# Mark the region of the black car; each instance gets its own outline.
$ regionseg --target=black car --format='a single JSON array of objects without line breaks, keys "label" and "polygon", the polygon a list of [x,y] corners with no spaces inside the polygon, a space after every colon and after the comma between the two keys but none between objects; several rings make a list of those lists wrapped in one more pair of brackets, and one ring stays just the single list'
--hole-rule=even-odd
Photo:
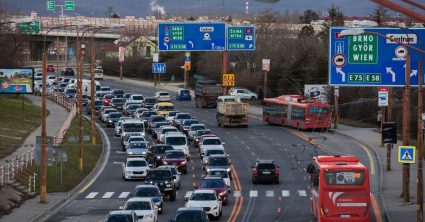
[{"label": "black car", "polygon": [[124,96],[124,91],[120,89],[114,89],[112,93],[112,95],[113,95],[117,98],[123,98]]},{"label": "black car", "polygon": [[152,115],[156,115],[156,112],[154,111],[145,111],[140,114],[142,115],[139,115],[139,119],[141,119],[144,123],[146,129],[148,125],[148,121]]},{"label": "black car", "polygon": [[274,160],[257,160],[256,165],[252,167],[252,180],[253,184],[257,184],[259,182],[273,182],[277,184],[279,184],[279,167],[275,164]]},{"label": "black car", "polygon": [[164,195],[167,195],[171,201],[175,201],[176,199],[176,187],[175,182],[176,176],[174,176],[170,169],[164,168],[160,169],[156,168],[158,169],[153,169],[148,172],[145,179],[145,183],[148,184],[156,185]]},{"label": "black car", "polygon": [[165,117],[162,115],[151,115],[148,121],[148,127],[147,125],[148,133],[153,133],[154,125],[157,122],[165,122],[167,121]]},{"label": "black car", "polygon": [[74,70],[72,68],[66,67],[68,68],[64,68],[62,71],[62,75],[67,76],[74,76]]},{"label": "black car", "polygon": [[129,104],[131,105],[127,105],[124,110],[124,114],[128,116],[134,117],[134,114],[137,109],[141,107],[140,106],[136,104]]},{"label": "black car", "polygon": [[[97,113],[103,105],[103,102],[100,100],[95,100],[94,109],[95,107],[95,116]],[[87,109],[86,110],[88,115],[91,115],[91,101],[89,100],[87,105]]]},{"label": "black car", "polygon": [[124,99],[120,98],[113,98],[111,101],[110,105],[114,108],[118,110],[122,110],[123,108],[124,103]]},{"label": "black car", "polygon": [[143,107],[151,109],[156,104],[157,100],[155,97],[148,97],[144,99],[143,103]]},{"label": "black car", "polygon": [[209,222],[208,216],[206,212],[205,212],[203,208],[199,208],[192,207],[188,208],[179,208],[177,211],[175,216],[169,221],[172,222]]},{"label": "black car", "polygon": [[163,200],[162,196],[158,187],[154,185],[137,185],[134,191],[132,196],[135,197],[150,197],[158,208],[158,211],[161,215],[163,212]]},{"label": "black car", "polygon": [[121,117],[123,115],[119,112],[113,112],[109,114],[107,119],[106,126],[107,127],[114,127],[115,125]]},{"label": "black car", "polygon": [[169,150],[173,150],[173,148],[171,145],[161,144],[155,144],[157,145],[152,145],[149,150],[146,159],[147,157],[147,161],[155,167],[162,165],[162,160],[165,155],[165,152]]}]

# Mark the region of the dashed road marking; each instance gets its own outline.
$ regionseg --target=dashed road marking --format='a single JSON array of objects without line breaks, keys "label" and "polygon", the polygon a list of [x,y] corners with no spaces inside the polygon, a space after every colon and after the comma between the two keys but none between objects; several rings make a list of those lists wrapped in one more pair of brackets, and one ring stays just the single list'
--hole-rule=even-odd
[{"label": "dashed road marking", "polygon": [[272,190],[267,190],[266,193],[266,197],[274,197],[274,191]]},{"label": "dashed road marking", "polygon": [[307,194],[305,190],[298,190],[299,197],[300,196],[304,197],[307,196]]},{"label": "dashed road marking", "polygon": [[85,198],[90,199],[92,199],[96,197],[98,193],[99,192],[92,192],[88,194]]},{"label": "dashed road marking", "polygon": [[290,191],[288,190],[282,190],[281,195],[284,197],[289,197],[290,195]]},{"label": "dashed road marking", "polygon": [[258,197],[258,191],[256,190],[252,190],[249,192],[249,196],[252,197]]},{"label": "dashed road marking", "polygon": [[115,192],[106,192],[102,197],[102,199],[108,199],[112,197],[114,193]]}]

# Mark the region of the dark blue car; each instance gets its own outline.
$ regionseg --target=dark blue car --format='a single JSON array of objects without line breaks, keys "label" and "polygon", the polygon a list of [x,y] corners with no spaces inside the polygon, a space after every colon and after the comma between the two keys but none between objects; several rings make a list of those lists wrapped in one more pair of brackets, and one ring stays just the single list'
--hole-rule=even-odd
[{"label": "dark blue car", "polygon": [[176,100],[181,101],[190,101],[191,99],[190,91],[187,89],[179,89],[176,96]]}]

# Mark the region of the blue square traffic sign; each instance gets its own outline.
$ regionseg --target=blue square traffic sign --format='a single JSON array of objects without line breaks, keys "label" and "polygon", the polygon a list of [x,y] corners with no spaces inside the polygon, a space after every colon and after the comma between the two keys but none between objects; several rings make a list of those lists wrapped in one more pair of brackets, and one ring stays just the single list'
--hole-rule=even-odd
[{"label": "blue square traffic sign", "polygon": [[166,64],[164,63],[152,63],[152,73],[166,73]]}]

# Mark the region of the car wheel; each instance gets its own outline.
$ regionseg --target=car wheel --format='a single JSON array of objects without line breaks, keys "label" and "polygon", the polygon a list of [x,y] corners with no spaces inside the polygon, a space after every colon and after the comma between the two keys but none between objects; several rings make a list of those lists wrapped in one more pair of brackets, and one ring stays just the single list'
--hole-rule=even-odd
[{"label": "car wheel", "polygon": [[257,97],[253,96],[251,97],[251,101],[253,101],[257,99],[255,98]]}]

